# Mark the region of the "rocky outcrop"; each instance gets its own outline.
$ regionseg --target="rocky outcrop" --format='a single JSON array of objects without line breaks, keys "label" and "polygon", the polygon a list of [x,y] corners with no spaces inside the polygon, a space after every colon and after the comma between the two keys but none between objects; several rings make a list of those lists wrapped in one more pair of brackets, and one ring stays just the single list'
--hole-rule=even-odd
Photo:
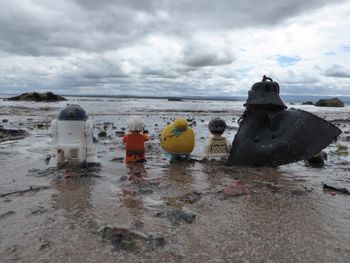
[{"label": "rocky outcrop", "polygon": [[19,129],[6,129],[1,126],[0,127],[0,142],[2,142],[12,140],[17,140],[24,139],[28,134],[25,130]]},{"label": "rocky outcrop", "polygon": [[63,96],[60,96],[55,94],[51,92],[41,93],[34,92],[30,93],[24,93],[20,95],[8,98],[7,99],[7,100],[12,101],[26,101],[45,102],[52,102],[66,100]]},{"label": "rocky outcrop", "polygon": [[344,103],[338,98],[334,97],[336,98],[325,99],[321,99],[315,103],[315,106],[326,107],[344,107]]},{"label": "rocky outcrop", "polygon": [[302,105],[314,105],[312,101],[305,101],[307,102],[303,102]]}]

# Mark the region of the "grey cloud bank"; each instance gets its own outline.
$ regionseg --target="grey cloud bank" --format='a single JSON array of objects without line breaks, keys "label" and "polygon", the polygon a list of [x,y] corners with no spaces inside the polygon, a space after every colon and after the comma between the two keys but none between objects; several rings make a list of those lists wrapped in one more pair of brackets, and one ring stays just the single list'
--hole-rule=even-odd
[{"label": "grey cloud bank", "polygon": [[345,48],[350,40],[349,23],[350,1],[298,1],[284,0],[274,4],[267,0],[233,1],[149,1],[123,0],[83,1],[14,0],[10,1],[1,0],[0,17],[0,93],[11,94],[29,91],[51,90],[58,93],[71,94],[88,94],[179,95],[243,95],[265,73],[280,82],[284,94],[312,94],[316,92],[326,94],[350,95],[349,50]]}]

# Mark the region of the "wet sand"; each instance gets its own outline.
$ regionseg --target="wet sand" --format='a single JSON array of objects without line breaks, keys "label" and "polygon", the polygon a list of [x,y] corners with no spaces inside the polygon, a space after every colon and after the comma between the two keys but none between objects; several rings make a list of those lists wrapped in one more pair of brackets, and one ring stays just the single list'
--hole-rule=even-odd
[{"label": "wet sand", "polygon": [[[324,168],[311,168],[300,162],[275,168],[241,168],[225,166],[217,162],[206,163],[195,160],[170,164],[165,159],[159,147],[159,134],[162,127],[176,115],[195,119],[196,145],[193,158],[199,160],[208,131],[206,125],[212,116],[222,116],[230,126],[225,135],[232,140],[238,126],[236,121],[243,110],[238,107],[224,112],[225,102],[215,104],[204,111],[196,108],[189,113],[190,105],[179,104],[179,109],[168,108],[155,104],[139,100],[135,105],[145,119],[151,138],[147,146],[147,162],[127,168],[123,161],[124,151],[121,137],[115,136],[115,132],[126,126],[126,115],[133,111],[133,106],[128,106],[125,113],[85,107],[95,124],[94,136],[106,126],[107,138],[100,139],[96,145],[101,167],[63,167],[59,169],[47,169],[45,159],[50,151],[50,132],[47,124],[56,116],[62,104],[16,105],[3,104],[0,108],[0,119],[7,119],[9,123],[3,123],[4,127],[23,128],[30,133],[24,140],[1,142],[0,147],[0,246],[1,262],[231,262],[347,262],[350,256],[350,195],[322,189],[322,182],[336,182],[348,187],[350,183],[349,170],[349,156],[338,155],[336,142],[327,148],[328,160]],[[348,146],[350,127],[346,110],[317,109],[316,114],[334,121],[344,132],[337,143]],[[239,180],[249,189],[249,194],[233,197],[224,195],[224,188]]]}]

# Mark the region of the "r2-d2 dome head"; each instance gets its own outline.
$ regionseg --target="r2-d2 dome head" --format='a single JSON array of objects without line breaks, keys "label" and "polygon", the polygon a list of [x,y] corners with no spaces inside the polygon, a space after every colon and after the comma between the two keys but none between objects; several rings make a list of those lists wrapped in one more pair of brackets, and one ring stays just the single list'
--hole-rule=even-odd
[{"label": "r2-d2 dome head", "polygon": [[92,135],[93,125],[85,111],[81,106],[72,104],[73,105],[68,105],[60,111],[58,118],[52,121],[51,125],[52,139],[53,143],[51,157],[49,165],[51,167],[57,166],[65,162],[80,163],[88,163],[99,164],[100,162],[98,159],[94,148]]}]

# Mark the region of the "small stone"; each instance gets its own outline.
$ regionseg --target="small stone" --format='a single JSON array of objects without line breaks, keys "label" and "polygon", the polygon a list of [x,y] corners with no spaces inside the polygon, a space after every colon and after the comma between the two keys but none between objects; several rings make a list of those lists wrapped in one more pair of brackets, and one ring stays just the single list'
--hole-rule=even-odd
[{"label": "small stone", "polygon": [[2,122],[3,123],[8,123],[8,120],[7,119],[3,119]]},{"label": "small stone", "polygon": [[154,248],[158,247],[162,247],[165,246],[166,242],[164,237],[159,235],[151,235],[153,234],[149,235],[148,240],[148,244],[149,244]]},{"label": "small stone", "polygon": [[98,137],[101,138],[103,137],[104,139],[107,135],[108,134],[104,131],[102,131],[98,133]]},{"label": "small stone", "polygon": [[0,219],[2,219],[12,215],[16,213],[13,211],[9,211],[7,212],[6,212],[0,215]]},{"label": "small stone", "polygon": [[181,209],[175,209],[168,212],[167,215],[168,220],[174,225],[178,225],[182,222],[191,223],[195,220],[197,216],[194,213],[190,212],[186,212]]},{"label": "small stone", "polygon": [[125,131],[115,131],[115,136],[119,137],[123,137],[125,135]]},{"label": "small stone", "polygon": [[239,180],[224,188],[224,194],[227,196],[238,196],[250,194],[250,192],[245,183]]}]

